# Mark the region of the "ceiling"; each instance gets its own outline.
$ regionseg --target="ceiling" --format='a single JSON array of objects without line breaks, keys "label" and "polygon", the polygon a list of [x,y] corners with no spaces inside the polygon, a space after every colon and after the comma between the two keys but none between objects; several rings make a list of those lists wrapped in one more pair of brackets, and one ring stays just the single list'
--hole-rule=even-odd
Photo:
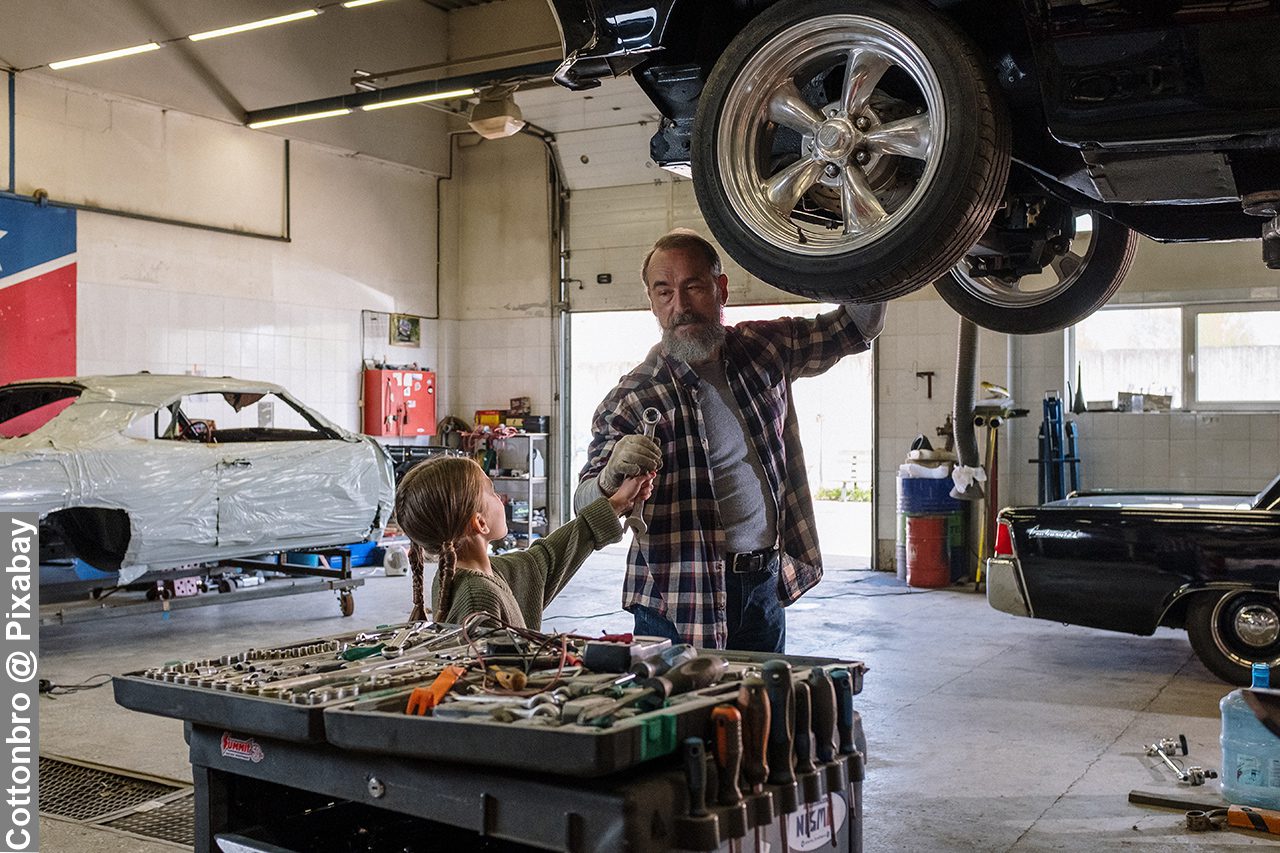
[{"label": "ceiling", "polygon": [[[127,96],[172,109],[240,124],[248,112],[353,93],[356,70],[374,74],[429,65],[434,68],[376,79],[381,88],[560,59],[557,28],[545,0],[387,0],[349,9],[329,0],[159,0],[6,0],[0,39],[0,67],[18,70],[18,100],[23,74],[42,75],[96,91]],[[520,90],[515,97],[527,120],[555,134],[570,187],[617,185],[669,179],[646,157],[658,112],[628,78],[582,94],[545,84]],[[378,158],[430,170],[439,169],[439,147],[449,126],[465,126],[441,111],[440,106],[466,109],[466,104],[415,105],[301,123],[260,131],[318,142]],[[190,34],[309,9],[321,9],[315,17],[196,43],[183,38]],[[164,43],[158,51],[54,71],[46,66],[52,62],[150,42]]]}]

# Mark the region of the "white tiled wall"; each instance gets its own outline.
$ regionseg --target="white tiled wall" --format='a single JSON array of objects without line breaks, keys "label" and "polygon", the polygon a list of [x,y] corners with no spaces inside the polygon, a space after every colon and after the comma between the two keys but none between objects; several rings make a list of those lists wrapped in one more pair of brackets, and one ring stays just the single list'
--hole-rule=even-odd
[{"label": "white tiled wall", "polygon": [[[940,299],[922,297],[897,300],[889,306],[885,329],[877,342],[879,408],[877,426],[879,490],[876,499],[876,523],[880,569],[891,568],[896,521],[895,482],[899,466],[904,460],[913,440],[922,433],[938,449],[946,441],[935,434],[953,408],[959,317]],[[1010,383],[1008,337],[983,330],[979,336],[978,379],[1008,387]],[[1008,472],[1008,442],[1002,444],[1000,469]],[[932,399],[925,379],[915,374],[932,370]],[[984,449],[985,434],[978,434],[980,454]]]},{"label": "white tiled wall", "polygon": [[509,317],[509,318],[451,321],[454,329],[448,350],[449,374],[454,385],[448,396],[449,413],[470,421],[477,409],[506,409],[511,399],[520,396],[530,396],[533,414],[553,414],[551,378],[554,374],[551,319],[544,317]]},{"label": "white tiled wall", "polygon": [[[78,371],[83,374],[131,373],[145,370],[155,373],[192,373],[276,382],[341,426],[358,431],[359,423],[361,313],[359,309],[280,303],[268,300],[185,293],[81,280],[78,286],[78,310],[83,319],[78,328]],[[436,322],[423,321],[423,348],[381,348],[396,364],[417,361],[427,368],[435,351]]]}]

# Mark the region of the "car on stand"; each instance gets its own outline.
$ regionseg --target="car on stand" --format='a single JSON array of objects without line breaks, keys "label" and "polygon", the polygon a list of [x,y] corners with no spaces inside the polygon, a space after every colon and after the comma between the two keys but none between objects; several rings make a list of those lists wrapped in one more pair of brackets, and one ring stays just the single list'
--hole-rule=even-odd
[{"label": "car on stand", "polygon": [[1103,0],[548,0],[559,24],[565,56],[555,79],[570,89],[588,89],[606,77],[630,73],[662,114],[649,154],[657,164],[692,177],[701,212],[718,243],[748,272],[781,289],[823,301],[880,301],[935,283],[945,301],[981,326],[1008,333],[1039,333],[1064,328],[1088,316],[1114,294],[1132,261],[1139,233],[1163,243],[1261,239],[1266,265],[1280,267],[1280,3],[1143,2]]},{"label": "car on stand", "polygon": [[1280,666],[1280,484],[1279,475],[1257,495],[1213,494],[1082,492],[1042,506],[1007,508],[999,513],[995,555],[986,562],[987,597],[991,606],[1009,614],[1147,636],[1162,626],[1186,629],[1193,651],[1210,671],[1229,683],[1248,685],[1254,662]]},{"label": "car on stand", "polygon": [[299,402],[277,384],[224,378],[143,374],[26,380],[0,386],[0,512],[30,513],[39,517],[41,563],[76,558],[126,584],[147,572],[281,551],[329,547],[378,539],[393,509],[394,487],[391,459],[373,439],[345,430]]}]

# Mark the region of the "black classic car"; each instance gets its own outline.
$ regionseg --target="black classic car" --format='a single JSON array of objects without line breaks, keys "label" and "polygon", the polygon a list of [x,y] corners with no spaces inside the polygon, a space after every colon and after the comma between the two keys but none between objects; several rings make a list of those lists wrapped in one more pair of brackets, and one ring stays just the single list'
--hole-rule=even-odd
[{"label": "black classic car", "polygon": [[1249,684],[1252,663],[1280,664],[1280,475],[1256,495],[1127,494],[1112,492],[1085,492],[1038,507],[1004,509],[1000,514],[995,556],[987,561],[987,594],[990,605],[1007,613],[1148,636],[1160,625],[1186,629],[1193,649],[1209,670],[1229,683]]},{"label": "black classic car", "polygon": [[1137,233],[1167,242],[1262,239],[1266,265],[1280,269],[1280,0],[647,0],[549,0],[560,26],[565,56],[555,78],[570,89],[587,89],[606,76],[630,73],[663,114],[650,150],[654,162],[692,176],[702,213],[717,240],[745,270],[785,290],[820,300],[873,301],[898,296],[933,282],[956,311],[993,330],[1032,334],[1066,327],[1091,313],[1113,294],[1132,261]]}]

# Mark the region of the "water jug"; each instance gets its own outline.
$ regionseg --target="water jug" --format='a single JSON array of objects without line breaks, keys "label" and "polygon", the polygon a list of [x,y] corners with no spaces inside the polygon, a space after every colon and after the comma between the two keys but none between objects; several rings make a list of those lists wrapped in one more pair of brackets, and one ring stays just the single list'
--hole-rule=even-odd
[{"label": "water jug", "polygon": [[[1258,720],[1246,702],[1243,689],[1235,689],[1220,701],[1222,765],[1220,774],[1223,798],[1233,804],[1244,804],[1280,810],[1280,737],[1273,734]],[[1254,688],[1269,688],[1269,667],[1265,664],[1253,664],[1252,676]]]}]

